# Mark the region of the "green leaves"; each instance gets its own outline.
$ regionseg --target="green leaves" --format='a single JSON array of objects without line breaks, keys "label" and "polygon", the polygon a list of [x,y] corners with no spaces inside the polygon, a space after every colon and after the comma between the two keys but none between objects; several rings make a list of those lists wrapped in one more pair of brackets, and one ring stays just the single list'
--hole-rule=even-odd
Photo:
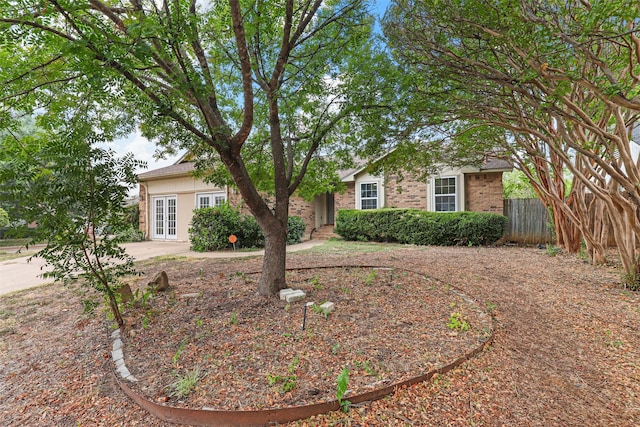
[{"label": "green leaves", "polygon": [[38,226],[33,230],[29,230],[30,244],[45,243],[46,247],[35,255],[43,258],[54,269],[45,275],[67,283],[82,279],[82,283],[99,291],[109,300],[116,319],[121,323],[114,292],[119,286],[118,278],[133,272],[133,261],[119,245],[119,239],[130,226],[125,209],[125,199],[137,180],[135,172],[140,165],[130,154],[118,159],[111,150],[95,146],[86,141],[94,139],[90,131],[83,135],[78,129],[68,134],[49,132],[25,124],[19,132],[7,132],[0,136],[0,180],[3,184],[0,199],[10,205],[9,210],[17,225],[12,232],[19,237],[32,223]]},{"label": "green leaves", "polygon": [[347,368],[343,368],[343,369],[337,378],[336,398],[339,404],[344,412],[347,412],[352,402],[343,399],[344,395],[347,391],[349,380],[349,372]]},{"label": "green leaves", "polygon": [[413,209],[397,209],[353,210],[341,209],[338,213],[335,230],[338,234],[346,240],[351,240],[385,242],[398,242],[407,244],[426,245],[486,245],[491,244],[501,238],[505,231],[507,219],[501,215],[479,212],[430,212]]}]

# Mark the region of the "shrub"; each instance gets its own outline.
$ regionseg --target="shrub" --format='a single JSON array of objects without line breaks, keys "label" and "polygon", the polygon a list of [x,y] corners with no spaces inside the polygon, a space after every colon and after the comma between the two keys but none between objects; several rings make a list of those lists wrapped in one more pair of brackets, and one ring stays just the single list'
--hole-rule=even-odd
[{"label": "shrub", "polygon": [[139,229],[139,219],[140,213],[138,204],[134,204],[124,208],[125,221],[132,225],[133,228],[137,230]]},{"label": "shrub", "polygon": [[132,226],[127,229],[117,234],[116,238],[120,243],[131,242],[139,242],[145,240],[145,234],[138,229]]},{"label": "shrub", "polygon": [[486,213],[465,212],[458,223],[457,228],[457,243],[465,245],[486,245],[491,244],[501,238],[504,233],[507,222],[507,218],[501,215]]},{"label": "shrub", "polygon": [[201,252],[225,249],[230,245],[229,236],[233,234],[238,236],[242,224],[241,215],[238,210],[233,208],[226,203],[220,206],[196,209],[195,208],[192,220],[192,226],[188,229],[192,250]]},{"label": "shrub", "polygon": [[396,242],[423,245],[485,245],[494,243],[503,235],[507,220],[505,216],[488,213],[466,212],[439,213],[422,211],[415,209],[381,209],[377,210],[339,210],[335,230],[345,240],[352,240],[386,242]]},{"label": "shrub", "polygon": [[250,215],[241,215],[240,228],[237,235],[239,243],[241,247],[264,247],[264,236],[255,218]]},{"label": "shrub", "polygon": [[[202,252],[219,250],[229,248],[233,245],[229,242],[229,236],[233,233],[237,238],[236,247],[264,247],[264,236],[257,222],[253,216],[240,214],[238,210],[226,204],[212,208],[195,209],[189,233],[192,250]],[[288,226],[287,245],[300,242],[306,227],[303,220],[299,217],[289,217]]]},{"label": "shrub", "polygon": [[301,242],[306,228],[306,226],[302,218],[298,216],[289,216],[288,219],[288,225],[287,244],[289,245],[299,243]]},{"label": "shrub", "polygon": [[8,213],[2,208],[0,208],[0,228],[6,227],[9,225],[9,221],[10,222]]}]

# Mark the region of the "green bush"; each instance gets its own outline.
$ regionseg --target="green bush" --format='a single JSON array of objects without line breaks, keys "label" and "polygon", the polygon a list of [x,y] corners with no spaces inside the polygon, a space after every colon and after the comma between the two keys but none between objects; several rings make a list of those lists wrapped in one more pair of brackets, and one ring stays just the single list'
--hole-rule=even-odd
[{"label": "green bush", "polygon": [[116,238],[120,243],[131,242],[139,242],[145,240],[145,234],[138,229],[132,226],[127,229],[117,234]]},{"label": "green bush", "polygon": [[[195,209],[189,233],[192,250],[201,252],[226,249],[232,247],[228,237],[233,234],[237,237],[236,248],[249,247],[264,247],[264,236],[257,222],[253,216],[240,214],[238,210],[226,204],[212,208]],[[300,242],[305,230],[304,221],[299,217],[289,217],[288,226],[287,245]]]},{"label": "green bush", "polygon": [[192,250],[201,252],[208,251],[212,251],[224,249],[230,246],[229,236],[233,234],[237,236],[240,244],[242,244],[239,234],[241,229],[242,217],[238,210],[237,210],[226,204],[220,206],[197,209],[195,208],[191,226],[188,231]]},{"label": "green bush", "polygon": [[134,229],[139,229],[139,216],[140,218],[139,204],[136,204],[125,207],[124,209],[125,221],[131,224]]},{"label": "green bush", "polygon": [[505,216],[489,213],[467,212],[455,212],[449,213],[429,212],[413,209],[381,209],[377,210],[339,210],[334,231],[346,240],[351,240],[385,242],[396,242],[421,245],[487,245],[493,243],[502,237],[505,229],[507,220]]},{"label": "green bush", "polygon": [[236,236],[238,237],[238,241],[241,247],[264,247],[264,236],[255,218],[251,215],[241,215],[240,228]]},{"label": "green bush", "polygon": [[2,208],[0,208],[0,228],[3,228],[8,226],[10,222],[8,213]]},{"label": "green bush", "polygon": [[302,218],[297,216],[289,216],[288,219],[288,225],[287,244],[289,245],[299,243],[301,242],[306,228],[306,226]]}]

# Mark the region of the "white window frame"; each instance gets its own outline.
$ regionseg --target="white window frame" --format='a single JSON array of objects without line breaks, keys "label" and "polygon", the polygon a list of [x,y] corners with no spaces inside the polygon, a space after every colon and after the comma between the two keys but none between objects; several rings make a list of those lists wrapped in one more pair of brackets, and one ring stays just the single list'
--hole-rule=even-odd
[{"label": "white window frame", "polygon": [[[358,183],[358,209],[363,210],[380,209],[380,205],[381,185],[379,181],[363,181]],[[366,198],[362,196],[362,187],[365,185],[376,185],[376,197],[366,197]],[[376,208],[363,208],[363,200],[376,200]]]},{"label": "white window frame", "polygon": [[[196,208],[209,207],[214,207],[226,203],[227,200],[226,193],[222,192],[204,192],[202,193],[196,193],[195,200],[195,204]],[[202,198],[210,198],[208,206],[202,206]],[[210,204],[213,200],[213,205]]]},{"label": "white window frame", "polygon": [[[178,216],[177,195],[168,195],[166,196],[152,196],[152,220],[153,239],[177,240]],[[161,208],[160,213],[158,208]]]},{"label": "white window frame", "polygon": [[[444,176],[433,178],[433,210],[436,212],[459,212],[459,199],[460,181],[457,176],[453,175],[454,176]],[[455,188],[454,193],[449,193],[437,194],[437,184],[436,184],[438,180],[444,180],[446,179],[453,179]],[[451,197],[452,195],[454,198],[454,210],[452,211],[448,210],[444,211],[442,210],[438,210],[438,206],[437,201],[438,197]]]}]

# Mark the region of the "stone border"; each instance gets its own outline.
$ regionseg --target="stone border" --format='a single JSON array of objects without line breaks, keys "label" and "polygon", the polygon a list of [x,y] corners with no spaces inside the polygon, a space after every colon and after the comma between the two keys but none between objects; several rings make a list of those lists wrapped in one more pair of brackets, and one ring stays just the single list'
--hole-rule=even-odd
[{"label": "stone border", "polygon": [[[136,393],[114,372],[115,380],[125,394],[141,407],[160,420],[172,423],[212,427],[235,427],[266,426],[290,422],[308,418],[312,416],[340,410],[341,406],[337,400],[309,405],[266,410],[252,410],[236,411],[181,408],[158,404],[147,399]],[[486,339],[477,346],[449,364],[421,375],[378,389],[358,395],[348,396],[348,400],[353,404],[357,404],[381,399],[393,393],[400,388],[408,386],[431,379],[434,375],[447,373],[482,352],[493,341],[495,328],[493,317],[490,317],[491,330]],[[119,328],[110,335],[114,339],[112,354],[117,372],[121,378],[133,382],[138,381],[125,366]],[[341,268],[350,267],[373,268],[386,268],[380,266],[344,265],[342,266],[331,266],[292,268],[286,270],[307,270],[321,268]],[[461,290],[451,286],[469,302],[475,304],[475,300],[465,294]],[[394,269],[408,271],[421,276],[428,277],[420,273],[402,268],[390,267]]]},{"label": "stone border", "polygon": [[120,329],[116,329],[111,335],[112,340],[113,338],[112,355],[113,361],[114,361],[117,373],[124,379],[134,382],[138,381],[130,372],[126,366],[124,360],[123,343],[121,339],[121,334]]}]

